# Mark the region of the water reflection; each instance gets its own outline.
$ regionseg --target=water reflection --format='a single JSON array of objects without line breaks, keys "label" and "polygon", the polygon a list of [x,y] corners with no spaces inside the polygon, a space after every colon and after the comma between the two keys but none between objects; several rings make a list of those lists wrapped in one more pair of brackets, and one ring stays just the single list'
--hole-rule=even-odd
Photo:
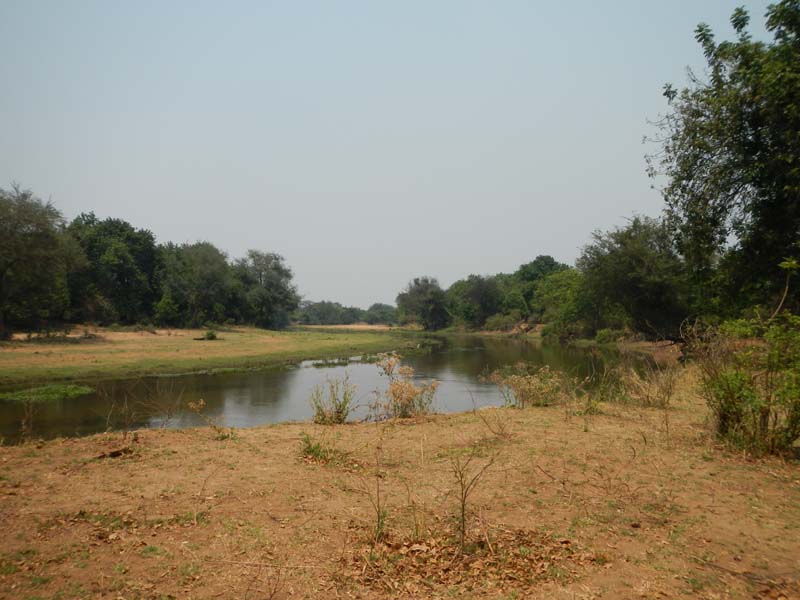
[{"label": "water reflection", "polygon": [[[362,362],[320,364],[309,361],[290,368],[250,372],[151,378],[105,382],[97,386],[96,393],[39,407],[34,418],[34,435],[44,437],[83,435],[113,429],[151,427],[189,427],[205,424],[199,416],[187,408],[188,403],[203,400],[205,404],[204,414],[226,427],[248,427],[260,424],[311,419],[312,412],[308,400],[313,387],[331,377],[343,377],[346,372],[357,387],[355,418],[366,418],[374,390],[385,389],[386,382],[376,365]],[[444,338],[431,351],[409,356],[403,361],[413,367],[418,379],[438,379],[440,383],[433,407],[439,412],[467,411],[475,406],[501,405],[502,399],[496,387],[481,380],[481,375],[500,367],[522,361],[545,365],[580,376],[588,375],[597,359],[591,352],[506,338],[465,336]],[[0,435],[11,441],[17,437],[23,413],[21,407],[10,403],[0,403]]]}]

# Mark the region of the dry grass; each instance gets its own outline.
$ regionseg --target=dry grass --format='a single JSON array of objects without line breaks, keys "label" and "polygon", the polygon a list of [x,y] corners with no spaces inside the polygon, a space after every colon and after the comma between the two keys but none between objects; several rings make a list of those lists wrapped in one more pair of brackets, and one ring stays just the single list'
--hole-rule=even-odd
[{"label": "dry grass", "polygon": [[[95,328],[75,328],[68,340],[52,341],[25,341],[18,335],[14,342],[0,344],[0,385],[46,380],[128,376],[156,373],[172,373],[227,368],[254,368],[300,359],[335,357],[397,349],[406,342],[401,334],[383,330],[347,331],[330,332],[305,330],[276,332],[247,327],[237,327],[218,332],[219,339],[211,341],[199,341],[205,330],[179,330],[161,329],[137,332],[121,332]],[[85,331],[94,337],[84,338]]]},{"label": "dry grass", "polygon": [[[564,598],[794,598],[800,596],[800,472],[796,463],[777,460],[750,461],[716,447],[707,430],[705,406],[690,392],[691,374],[684,373],[677,385],[667,445],[662,410],[603,404],[584,430],[582,420],[568,418],[562,406],[502,410],[513,436],[495,436],[476,412],[373,424],[322,426],[304,423],[239,430],[235,439],[215,441],[209,429],[139,432],[129,451],[110,458],[122,443],[119,434],[0,448],[0,598],[412,598],[431,597]],[[458,552],[458,527],[452,518],[459,505],[452,461],[470,455],[478,462],[495,459],[471,492],[464,553]],[[348,459],[324,464],[302,458],[300,437],[303,431]],[[375,544],[375,501],[366,491],[380,485],[381,507],[386,513],[382,540]]]}]

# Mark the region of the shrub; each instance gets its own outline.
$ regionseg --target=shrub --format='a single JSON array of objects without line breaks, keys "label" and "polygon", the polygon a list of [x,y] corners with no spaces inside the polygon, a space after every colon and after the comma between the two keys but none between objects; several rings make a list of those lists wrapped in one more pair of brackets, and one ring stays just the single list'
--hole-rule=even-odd
[{"label": "shrub", "polygon": [[560,400],[564,394],[568,382],[565,375],[557,371],[552,370],[549,366],[535,367],[522,362],[513,366],[493,372],[488,379],[499,387],[505,402],[506,406],[521,408],[532,406],[547,406]]},{"label": "shrub", "polygon": [[484,328],[490,331],[511,331],[522,319],[521,314],[519,310],[514,309],[507,314],[496,314],[491,316],[486,320]]},{"label": "shrub", "polygon": [[638,369],[630,367],[624,370],[620,378],[621,392],[624,398],[630,400],[643,407],[669,408],[675,391],[677,376],[677,368],[673,366],[663,366],[655,364],[650,364]]},{"label": "shrub", "polygon": [[301,452],[302,456],[309,461],[324,464],[340,464],[346,460],[347,454],[335,448],[326,445],[303,432],[300,435],[302,447]]},{"label": "shrub", "polygon": [[216,331],[212,329],[208,329],[210,330],[205,331],[204,336],[203,336],[206,341],[210,341],[217,340],[218,338]]},{"label": "shrub", "polygon": [[[346,422],[349,415],[356,389],[356,385],[349,383],[349,377],[346,373],[343,379],[326,379],[326,386],[320,385],[315,386],[311,394],[310,402],[314,411],[313,422],[319,424],[341,424]],[[327,386],[327,396],[324,390]]]},{"label": "shrub", "polygon": [[[778,453],[789,450],[800,437],[800,317],[785,313],[767,322],[755,322],[748,327],[739,322],[733,327],[707,328],[697,325],[687,329],[684,334],[691,352],[701,370],[702,392],[715,417],[717,434],[726,441],[754,453]],[[761,332],[758,337],[742,340],[729,335],[732,328],[738,333],[745,331]]]},{"label": "shrub", "polygon": [[595,338],[595,341],[599,344],[609,344],[617,342],[625,333],[621,330],[605,328],[597,331]]},{"label": "shrub", "polygon": [[416,385],[413,380],[414,372],[413,367],[400,365],[400,356],[396,354],[379,354],[377,364],[383,375],[388,376],[389,384],[385,393],[376,392],[376,400],[373,406],[374,411],[378,411],[376,417],[401,418],[407,418],[430,413],[433,401],[439,382],[435,380],[428,381],[421,385]]}]

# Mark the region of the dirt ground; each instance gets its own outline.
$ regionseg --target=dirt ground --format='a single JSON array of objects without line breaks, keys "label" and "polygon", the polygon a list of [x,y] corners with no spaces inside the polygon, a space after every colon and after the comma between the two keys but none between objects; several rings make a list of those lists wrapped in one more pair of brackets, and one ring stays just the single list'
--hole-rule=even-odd
[{"label": "dirt ground", "polygon": [[[602,405],[600,414],[583,417],[571,407],[495,409],[407,421],[330,426],[297,423],[221,432],[206,428],[181,431],[149,430],[125,437],[120,433],[0,448],[0,598],[441,598],[800,598],[800,470],[797,463],[778,459],[751,460],[716,445],[706,423],[706,409],[691,391],[689,372],[671,411],[613,404]],[[465,543],[459,551],[459,489],[456,470],[475,483],[467,497]]]}]

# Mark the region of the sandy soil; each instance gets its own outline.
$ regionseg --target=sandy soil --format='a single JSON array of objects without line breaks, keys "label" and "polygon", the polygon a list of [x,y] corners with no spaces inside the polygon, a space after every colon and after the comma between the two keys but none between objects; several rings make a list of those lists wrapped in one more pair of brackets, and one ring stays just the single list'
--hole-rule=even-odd
[{"label": "sandy soil", "polygon": [[[751,461],[715,446],[705,423],[706,409],[687,391],[670,412],[629,406],[603,405],[601,414],[583,418],[567,407],[489,410],[410,421],[324,427],[301,423],[237,430],[232,439],[211,429],[114,434],[0,448],[0,598],[392,598],[396,597],[599,598],[800,598],[800,473],[797,463],[774,459]],[[459,488],[453,470],[461,462],[469,479],[491,462],[468,496],[465,552],[458,545]],[[320,446],[316,457],[303,455],[303,433]],[[375,544],[377,514],[385,514],[382,540]]]}]

